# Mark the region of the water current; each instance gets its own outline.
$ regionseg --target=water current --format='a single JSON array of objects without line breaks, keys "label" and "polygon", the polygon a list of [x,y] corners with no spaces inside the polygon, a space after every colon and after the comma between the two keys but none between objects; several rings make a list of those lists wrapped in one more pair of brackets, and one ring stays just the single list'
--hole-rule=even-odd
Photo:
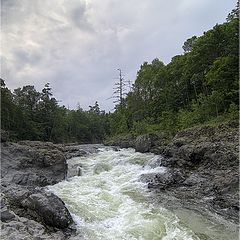
[{"label": "water current", "polygon": [[81,165],[82,169],[82,176],[69,176],[68,179],[48,188],[63,200],[68,208],[77,226],[77,236],[70,238],[73,240],[79,239],[94,240],[179,240],[220,240],[218,239],[231,240],[238,239],[236,231],[230,225],[224,224],[220,221],[209,219],[198,213],[185,209],[177,209],[174,211],[153,202],[154,197],[153,193],[148,190],[147,183],[140,181],[141,174],[156,173],[161,173],[167,170],[163,167],[159,167],[151,168],[151,163],[156,161],[160,157],[153,154],[143,154],[135,152],[133,149],[121,149],[115,152],[112,148],[101,147],[98,153],[94,153],[83,157],[78,157],[68,160],[69,169],[76,171],[77,166]]}]

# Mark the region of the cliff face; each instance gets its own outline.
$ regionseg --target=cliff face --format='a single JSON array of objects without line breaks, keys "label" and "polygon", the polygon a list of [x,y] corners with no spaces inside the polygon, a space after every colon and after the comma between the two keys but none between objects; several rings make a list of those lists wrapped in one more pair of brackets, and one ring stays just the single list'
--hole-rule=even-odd
[{"label": "cliff face", "polygon": [[[217,213],[234,222],[238,222],[239,212],[239,169],[238,150],[239,134],[237,121],[232,123],[224,124],[217,127],[206,126],[189,129],[178,133],[171,141],[167,143],[165,137],[154,135],[147,135],[139,136],[136,140],[131,137],[123,139],[125,146],[132,147],[141,152],[152,152],[163,157],[158,164],[167,167],[168,171],[163,175],[158,175],[154,174],[150,177],[147,177],[148,186],[160,196],[164,193],[168,192],[176,197],[182,202],[189,202],[200,205],[204,208],[212,212]],[[109,142],[109,144],[122,146],[121,139],[116,141]]]}]

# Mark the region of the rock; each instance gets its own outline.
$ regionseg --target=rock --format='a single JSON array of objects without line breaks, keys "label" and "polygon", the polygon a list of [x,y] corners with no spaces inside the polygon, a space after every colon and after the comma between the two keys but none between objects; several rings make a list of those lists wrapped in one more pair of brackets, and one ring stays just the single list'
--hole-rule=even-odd
[{"label": "rock", "polygon": [[46,143],[46,149],[44,149],[45,143],[25,141],[20,144],[10,143],[6,146],[2,146],[2,154],[1,169],[2,179],[4,180],[22,185],[41,186],[45,186],[50,184],[54,184],[66,178],[67,166],[66,159],[64,155],[57,146],[54,150],[54,146],[50,143]]},{"label": "rock", "polygon": [[135,137],[133,135],[129,134],[130,135],[123,136],[119,136],[113,139],[110,139],[104,142],[104,145],[109,146],[117,146],[121,148],[134,148],[135,144]]},{"label": "rock", "polygon": [[150,149],[150,151],[160,148],[163,155],[161,161],[161,165],[172,169],[180,169],[183,176],[179,181],[175,181],[176,176],[172,175],[171,171],[166,174],[156,176],[155,180],[149,183],[149,187],[159,191],[169,189],[170,194],[177,198],[184,203],[189,201],[194,205],[202,206],[202,209],[207,209],[213,212],[221,215],[228,220],[238,222],[239,209],[238,205],[239,199],[239,171],[238,138],[239,134],[237,121],[220,125],[216,127],[207,126],[191,128],[180,132],[165,146],[161,144]]},{"label": "rock", "polygon": [[[67,163],[64,154],[64,147],[60,145],[56,145],[50,142],[46,143],[35,141],[22,141],[18,143],[13,143],[1,144],[1,176],[2,194],[1,205],[2,235],[4,239],[67,239],[67,234],[74,233],[70,225],[73,221],[70,214],[61,199],[51,193],[46,192],[40,188],[47,185],[54,184],[65,179],[67,171]],[[61,232],[55,229],[65,229]]]},{"label": "rock", "polygon": [[155,168],[161,166],[162,166],[162,162],[163,158],[164,157],[160,156],[157,158],[151,159],[148,163],[147,165],[151,167],[151,168]]},{"label": "rock", "polygon": [[135,150],[142,153],[149,152],[150,148],[151,148],[152,142],[150,137],[149,134],[145,134],[147,135],[142,135],[137,137],[135,143]]},{"label": "rock", "polygon": [[201,177],[199,174],[195,173],[192,174],[187,178],[186,179],[183,183],[183,185],[190,186],[191,186],[202,183],[207,180],[206,179],[206,178]]},{"label": "rock", "polygon": [[98,163],[100,164],[96,164],[96,166],[94,168],[94,173],[96,174],[100,174],[100,173],[105,171],[109,171],[113,168],[112,167],[110,164],[104,163]]},{"label": "rock", "polygon": [[12,184],[2,189],[4,196],[3,198],[7,200],[8,204],[15,213],[20,216],[29,218],[42,223],[48,226],[61,229],[67,228],[73,222],[72,218],[63,201],[58,197],[52,193],[41,189],[42,188],[36,188],[25,186],[21,186]]},{"label": "rock", "polygon": [[135,142],[135,150],[142,153],[149,152],[151,145],[151,140],[148,135],[144,135],[137,137],[137,138]]},{"label": "rock", "polygon": [[39,192],[31,194],[25,199],[21,202],[22,206],[25,208],[29,215],[30,215],[37,220],[42,222],[46,224],[47,225],[61,229],[67,228],[69,225],[73,223],[73,222],[72,218],[63,201],[55,195],[54,194],[49,192],[39,191]]},{"label": "rock", "polygon": [[22,217],[18,217],[9,222],[2,222],[1,225],[1,239],[17,240],[21,239],[22,240],[36,239],[37,240],[49,240],[56,239],[61,240],[65,240],[68,238],[63,234],[65,233],[58,231],[49,233],[43,225],[33,220],[30,220],[26,218]]},{"label": "rock", "polygon": [[1,129],[1,142],[4,143],[8,141],[9,139],[9,133],[6,131]]},{"label": "rock", "polygon": [[8,203],[8,205],[9,205],[14,208],[17,207],[21,206],[21,202],[25,199],[31,194],[33,189],[28,188],[30,187],[25,186],[21,186],[14,184],[9,184],[5,187],[2,187],[2,192],[4,195],[4,201]]},{"label": "rock", "polygon": [[145,134],[137,137],[135,141],[134,147],[136,151],[144,153],[150,151],[156,154],[160,154],[163,152],[165,144],[166,144],[166,136],[165,136],[162,134],[157,134],[159,135],[153,134]]},{"label": "rock", "polygon": [[15,218],[15,215],[11,212],[5,207],[4,209],[1,209],[1,220],[2,222],[6,222],[10,221]]},{"label": "rock", "polygon": [[101,147],[103,147],[103,145],[99,144],[84,144],[80,145],[75,145],[65,146],[63,152],[64,150],[64,152],[66,159],[70,159],[71,158],[84,156],[88,154],[96,153],[100,150],[97,150]]},{"label": "rock", "polygon": [[145,174],[141,175],[140,180],[143,181],[148,182],[148,188],[155,188],[162,189],[166,189],[173,186],[177,186],[181,184],[184,180],[185,178],[181,171],[178,169],[168,169],[162,173],[155,173]]}]

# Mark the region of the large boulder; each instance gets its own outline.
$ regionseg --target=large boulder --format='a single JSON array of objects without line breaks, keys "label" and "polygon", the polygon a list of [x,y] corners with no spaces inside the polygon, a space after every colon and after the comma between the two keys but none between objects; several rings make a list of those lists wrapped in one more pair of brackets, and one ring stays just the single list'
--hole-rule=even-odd
[{"label": "large boulder", "polygon": [[13,212],[19,216],[29,218],[48,226],[53,228],[64,229],[74,222],[73,221],[71,216],[63,201],[58,197],[54,194],[43,189],[39,188],[35,188],[13,184],[7,186],[2,188],[3,200],[3,211],[6,210],[4,218],[7,219],[14,217],[9,214],[9,207]]},{"label": "large boulder", "polygon": [[149,188],[168,189],[169,187],[178,186],[185,180],[185,176],[184,175],[181,171],[180,169],[165,169],[163,172],[159,173],[154,173],[142,174],[140,178],[140,180],[148,183],[148,188]]},{"label": "large boulder", "polygon": [[67,228],[73,222],[72,218],[63,201],[58,197],[52,193],[48,192],[40,191],[39,192],[29,195],[28,198],[24,199],[21,203],[24,208],[28,213],[30,215],[37,220],[49,226],[61,229]]},{"label": "large boulder", "polygon": [[166,144],[166,136],[163,134],[156,134],[150,133],[152,134],[146,134],[138,136],[135,140],[134,145],[135,150],[138,152],[146,153],[147,152],[152,152],[156,154],[161,154]]},{"label": "large boulder", "polygon": [[1,158],[1,170],[2,180],[22,185],[39,186],[45,186],[50,184],[54,184],[60,181],[65,179],[67,172],[67,164],[66,159],[63,152],[57,147],[54,148],[54,145],[50,143],[35,142],[25,141],[20,144],[14,143],[9,143],[5,146],[2,146]]},{"label": "large boulder", "polygon": [[147,135],[142,135],[137,137],[135,143],[135,149],[137,152],[146,153],[144,152],[149,152],[149,151],[151,147],[152,143],[151,136],[150,138],[149,134],[145,134]]}]

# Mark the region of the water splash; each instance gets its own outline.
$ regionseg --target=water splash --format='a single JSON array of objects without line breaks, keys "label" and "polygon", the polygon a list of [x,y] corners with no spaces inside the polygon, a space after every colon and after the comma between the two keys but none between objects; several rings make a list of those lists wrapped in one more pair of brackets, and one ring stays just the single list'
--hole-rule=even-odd
[{"label": "water splash", "polygon": [[132,149],[127,149],[118,151],[114,151],[108,148],[101,148],[99,152],[85,157],[81,157],[70,159],[68,163],[72,167],[81,164],[83,171],[83,176],[79,177],[75,176],[48,188],[63,199],[77,224],[78,228],[77,232],[78,236],[71,239],[79,239],[81,237],[88,240],[118,240],[122,239],[131,240],[183,240],[212,239],[199,237],[192,229],[185,224],[173,213],[164,208],[149,203],[148,198],[150,193],[147,190],[146,183],[139,181],[140,175],[151,173],[162,173],[167,170],[163,167],[150,168],[147,164],[157,160],[158,156],[151,154],[145,154],[137,153]]}]

